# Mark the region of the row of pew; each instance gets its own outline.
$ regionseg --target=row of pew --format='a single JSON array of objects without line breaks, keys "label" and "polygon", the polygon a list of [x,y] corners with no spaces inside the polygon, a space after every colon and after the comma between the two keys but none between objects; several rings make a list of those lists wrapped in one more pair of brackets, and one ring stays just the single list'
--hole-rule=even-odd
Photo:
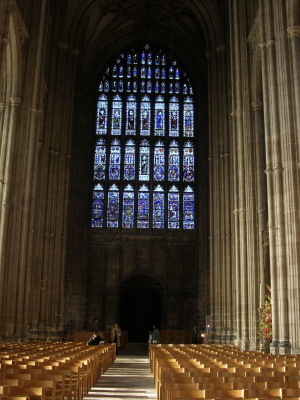
[{"label": "row of pew", "polygon": [[0,396],[1,400],[82,400],[83,396],[87,395],[91,388],[115,360],[116,354],[115,344],[95,346],[90,346],[85,343],[61,342],[32,342],[27,344],[0,344]]},{"label": "row of pew", "polygon": [[219,399],[253,399],[300,400],[300,355],[273,355],[258,351],[240,351],[237,347],[228,345],[175,345],[151,344],[150,349],[150,364],[154,377],[158,400]]}]

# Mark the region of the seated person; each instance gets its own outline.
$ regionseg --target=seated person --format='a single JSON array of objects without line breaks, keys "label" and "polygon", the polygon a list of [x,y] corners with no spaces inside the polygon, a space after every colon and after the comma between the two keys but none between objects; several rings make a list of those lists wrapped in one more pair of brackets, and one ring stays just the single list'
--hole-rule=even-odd
[{"label": "seated person", "polygon": [[97,334],[99,333],[94,333],[87,343],[89,345],[99,345],[102,340],[103,342],[103,339]]}]

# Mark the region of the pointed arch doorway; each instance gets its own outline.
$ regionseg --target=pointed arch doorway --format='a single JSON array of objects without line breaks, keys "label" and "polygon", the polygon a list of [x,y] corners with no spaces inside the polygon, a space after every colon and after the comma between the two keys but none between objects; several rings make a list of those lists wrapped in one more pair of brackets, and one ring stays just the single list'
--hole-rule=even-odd
[{"label": "pointed arch doorway", "polygon": [[161,328],[162,310],[162,287],[159,282],[149,276],[142,274],[144,275],[137,275],[125,281],[120,287],[120,321],[122,330],[128,331],[128,338],[129,342],[147,342],[148,338],[148,332],[154,324]]}]

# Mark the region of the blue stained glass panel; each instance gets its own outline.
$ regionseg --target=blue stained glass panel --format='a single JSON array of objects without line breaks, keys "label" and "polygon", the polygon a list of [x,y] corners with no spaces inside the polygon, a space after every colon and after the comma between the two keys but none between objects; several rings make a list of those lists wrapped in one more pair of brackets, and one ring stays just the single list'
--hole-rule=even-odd
[{"label": "blue stained glass panel", "polygon": [[121,152],[120,141],[116,139],[112,141],[110,150],[109,171],[109,179],[114,180],[119,180],[120,178],[120,172],[121,156]]},{"label": "blue stained glass panel", "polygon": [[156,65],[160,65],[160,55],[158,54],[156,54],[155,59],[155,63]]},{"label": "blue stained glass panel", "polygon": [[164,100],[162,96],[158,96],[156,100],[155,107],[155,119],[154,124],[155,122],[154,131],[154,135],[157,136],[165,136],[165,105]]},{"label": "blue stained glass panel", "polygon": [[147,55],[147,64],[151,65],[152,63],[152,52],[149,51]]},{"label": "blue stained glass panel", "polygon": [[135,135],[136,133],[136,120],[137,106],[136,99],[134,95],[132,95],[128,97],[126,105],[126,130],[125,134],[128,135]]},{"label": "blue stained glass panel", "polygon": [[128,185],[124,190],[123,195],[123,210],[122,227],[127,228],[133,228],[134,224],[134,190],[132,186]]},{"label": "blue stained glass panel", "polygon": [[154,189],[153,196],[153,228],[157,228],[159,229],[164,228],[164,192],[163,188],[159,185]]},{"label": "blue stained glass panel", "polygon": [[124,169],[124,179],[127,180],[131,180],[135,179],[135,145],[134,141],[130,139],[126,143],[125,148]]},{"label": "blue stained glass panel", "polygon": [[145,139],[141,142],[140,146],[139,163],[139,180],[142,181],[149,181],[150,177],[150,147],[149,142]]},{"label": "blue stained glass panel", "polygon": [[178,189],[174,186],[170,189],[168,196],[168,228],[173,229],[179,229],[179,219],[180,215],[179,210],[179,193]]},{"label": "blue stained glass panel", "polygon": [[171,67],[169,69],[169,79],[174,79],[174,69],[175,68]]},{"label": "blue stained glass panel", "polygon": [[137,223],[137,227],[140,228],[149,228],[149,192],[148,188],[144,185],[139,189],[138,198],[138,208]]},{"label": "blue stained glass panel", "polygon": [[153,176],[155,181],[163,181],[165,178],[165,150],[164,143],[160,141],[159,141],[155,144],[154,153]]},{"label": "blue stained glass panel", "polygon": [[118,72],[117,65],[114,65],[113,68],[112,75],[113,77],[117,77],[118,76]]},{"label": "blue stained glass panel", "polygon": [[169,159],[168,176],[168,180],[172,182],[178,182],[180,179],[180,165],[179,150],[179,146],[177,142],[173,140],[170,144],[169,153]]},{"label": "blue stained glass panel", "polygon": [[151,79],[152,77],[152,68],[150,67],[148,67],[147,74],[147,78]]},{"label": "blue stained glass panel", "polygon": [[194,229],[195,225],[194,216],[194,210],[195,200],[193,190],[188,186],[185,190],[183,196],[183,228],[186,229]]},{"label": "blue stained glass panel", "polygon": [[141,78],[146,78],[146,69],[147,68],[143,67],[141,69]]},{"label": "blue stained glass panel", "polygon": [[139,68],[135,67],[134,66],[133,73],[134,78],[138,78],[138,69]]},{"label": "blue stained glass panel", "polygon": [[94,171],[94,179],[97,180],[103,180],[105,179],[106,167],[106,145],[105,140],[101,139],[97,141],[95,149]]},{"label": "blue stained glass panel", "polygon": [[103,227],[104,225],[104,193],[102,185],[98,185],[94,188],[93,195],[92,218],[92,227]]},{"label": "blue stained glass panel", "polygon": [[124,68],[122,64],[119,66],[119,77],[123,77],[124,75]]},{"label": "blue stained glass panel", "polygon": [[116,95],[113,100],[112,107],[112,116],[113,114],[112,123],[112,134],[115,135],[121,135],[122,123],[122,100],[120,96],[118,95]]},{"label": "blue stained glass panel", "polygon": [[194,151],[193,144],[189,141],[188,141],[184,144],[183,155],[183,178],[185,182],[193,182],[194,180]]},{"label": "blue stained glass panel", "polygon": [[112,185],[108,193],[107,223],[107,227],[112,228],[116,228],[118,227],[119,215],[119,190],[116,185]]},{"label": "blue stained glass panel", "polygon": [[179,135],[179,105],[178,100],[175,96],[170,99],[169,110],[169,136],[174,137],[178,137]]},{"label": "blue stained glass panel", "polygon": [[150,99],[147,95],[142,98],[141,106],[140,125],[140,135],[143,136],[150,136],[151,122],[151,104]]},{"label": "blue stained glass panel", "polygon": [[106,135],[107,133],[108,110],[108,107],[107,96],[103,94],[99,97],[97,104],[97,115],[96,130],[96,134],[99,135]]},{"label": "blue stained glass panel", "polygon": [[155,79],[160,79],[160,68],[155,68]]},{"label": "blue stained glass panel", "polygon": [[175,79],[180,79],[180,72],[179,68],[176,68],[175,73]]},{"label": "blue stained glass panel", "polygon": [[186,137],[193,137],[194,135],[194,111],[193,100],[189,97],[188,97],[184,100],[183,115],[183,125],[184,123],[183,130],[183,136]]}]

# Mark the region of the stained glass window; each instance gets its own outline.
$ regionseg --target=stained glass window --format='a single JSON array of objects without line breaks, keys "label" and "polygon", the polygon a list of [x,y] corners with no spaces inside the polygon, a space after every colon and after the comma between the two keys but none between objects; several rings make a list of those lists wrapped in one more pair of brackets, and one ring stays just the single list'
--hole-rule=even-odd
[{"label": "stained glass window", "polygon": [[137,108],[136,97],[132,95],[128,97],[126,105],[126,135],[135,135],[136,133],[136,114]]},{"label": "stained glass window", "polygon": [[153,194],[153,228],[157,228],[159,229],[164,228],[164,189],[159,185],[154,189]]},{"label": "stained glass window", "polygon": [[134,228],[161,229],[195,229],[195,125],[193,86],[184,68],[171,54],[160,48],[147,44],[135,46],[114,57],[102,73],[98,89],[95,130],[94,171],[93,175],[94,185],[92,204],[92,228],[125,228],[134,233]]},{"label": "stained glass window", "polygon": [[151,104],[150,99],[147,95],[142,98],[141,106],[140,125],[140,135],[145,136],[150,136],[151,122]]},{"label": "stained glass window", "polygon": [[194,229],[194,224],[195,226],[194,219],[194,214],[195,216],[194,209],[194,194],[193,190],[190,186],[186,186],[188,187],[184,190],[183,199],[183,228],[186,229]]},{"label": "stained glass window", "polygon": [[173,140],[170,144],[169,153],[169,157],[168,176],[168,180],[172,182],[179,182],[180,178],[180,165],[179,150],[179,146],[177,142]]},{"label": "stained glass window", "polygon": [[103,188],[99,183],[94,189],[93,193],[93,197],[92,218],[92,227],[103,227],[104,225],[104,192]]},{"label": "stained glass window", "polygon": [[97,180],[103,180],[105,179],[106,167],[106,144],[105,140],[101,139],[99,139],[96,144],[95,152],[94,167],[94,179]]},{"label": "stained glass window", "polygon": [[179,191],[177,187],[173,186],[170,190],[168,196],[168,228],[173,229],[179,229]]},{"label": "stained glass window", "polygon": [[186,137],[193,137],[194,135],[194,113],[193,102],[191,98],[187,97],[184,101],[183,116],[183,124],[184,122],[183,131],[183,135]]},{"label": "stained glass window", "polygon": [[144,139],[141,143],[140,147],[139,162],[139,180],[142,181],[149,181],[150,177],[150,145],[148,140]]},{"label": "stained glass window", "polygon": [[101,95],[98,100],[97,109],[97,119],[96,130],[96,134],[101,135],[106,135],[107,133],[108,110],[108,108],[107,95]]},{"label": "stained glass window", "polygon": [[126,142],[125,149],[124,170],[124,180],[133,180],[135,177],[135,145],[134,141],[131,139]]},{"label": "stained glass window", "polygon": [[180,136],[179,135],[179,104],[178,100],[175,96],[170,99],[169,110],[169,136],[176,137]]},{"label": "stained glass window", "polygon": [[164,99],[161,95],[156,98],[155,109],[155,120],[154,135],[157,136],[165,136],[165,104]]},{"label": "stained glass window", "polygon": [[140,228],[149,228],[149,191],[147,187],[148,186],[143,185],[139,190],[138,195],[138,208],[137,223],[137,227]]},{"label": "stained glass window", "polygon": [[122,227],[127,228],[133,228],[134,224],[134,189],[131,185],[127,185],[124,190],[123,197],[123,214]]},{"label": "stained glass window", "polygon": [[122,123],[122,98],[119,96],[121,95],[116,95],[113,99],[113,103],[112,114],[113,118],[112,119],[112,134],[115,135],[121,135]]},{"label": "stained glass window", "polygon": [[119,191],[118,187],[114,184],[115,185],[112,185],[108,192],[108,196],[107,215],[107,227],[112,228],[117,228],[119,225],[118,220],[119,222]]},{"label": "stained glass window", "polygon": [[155,181],[163,181],[165,178],[165,147],[163,142],[159,141],[155,143],[154,153],[154,157],[153,176]]},{"label": "stained glass window", "polygon": [[114,180],[119,180],[120,178],[121,155],[121,153],[120,140],[114,139],[111,144],[110,152],[109,169],[109,179]]},{"label": "stained glass window", "polygon": [[186,182],[193,182],[194,180],[194,150],[192,142],[188,141],[184,143],[183,156],[183,180]]}]

